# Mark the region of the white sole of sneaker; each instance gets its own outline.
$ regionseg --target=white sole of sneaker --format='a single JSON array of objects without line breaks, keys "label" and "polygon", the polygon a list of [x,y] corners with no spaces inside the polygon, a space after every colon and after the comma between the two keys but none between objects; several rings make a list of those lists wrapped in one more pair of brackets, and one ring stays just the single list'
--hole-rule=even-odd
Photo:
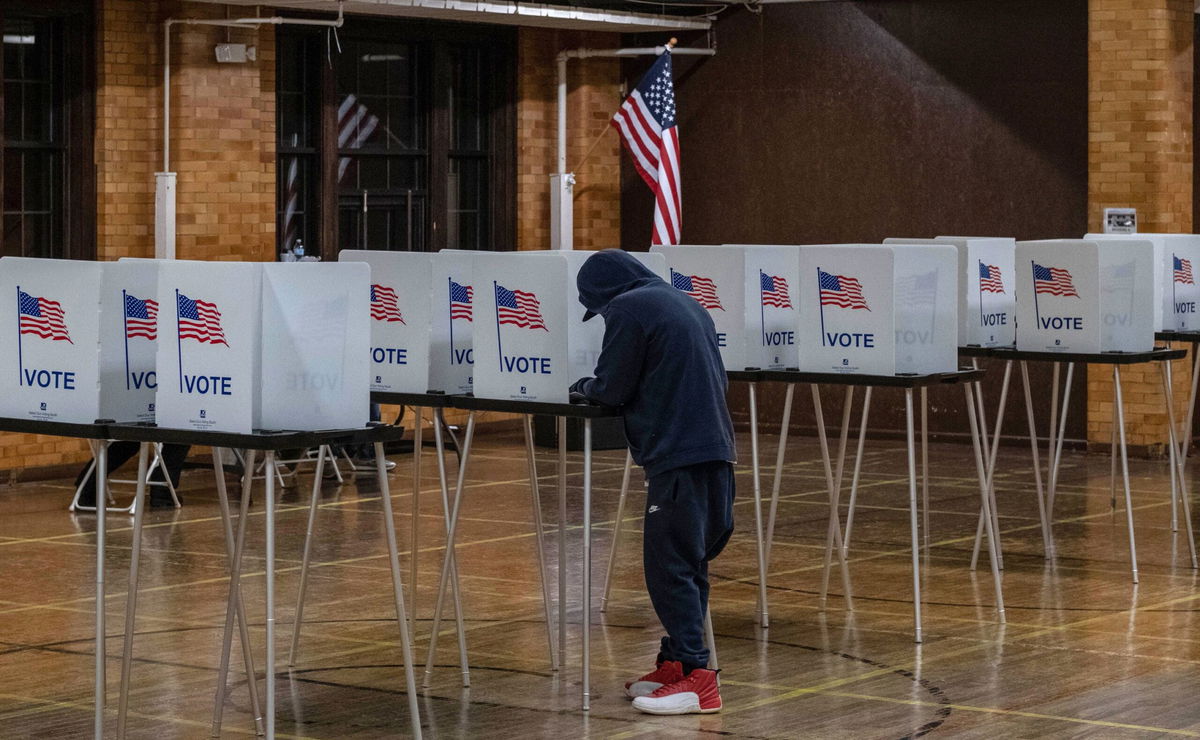
[{"label": "white sole of sneaker", "polygon": [[677,701],[670,703],[654,700],[644,701],[634,700],[633,707],[644,713],[656,715],[678,715],[698,713],[703,714],[717,713],[722,710],[721,706],[709,709],[702,709],[699,704],[698,697],[693,693],[689,693],[676,695]]}]

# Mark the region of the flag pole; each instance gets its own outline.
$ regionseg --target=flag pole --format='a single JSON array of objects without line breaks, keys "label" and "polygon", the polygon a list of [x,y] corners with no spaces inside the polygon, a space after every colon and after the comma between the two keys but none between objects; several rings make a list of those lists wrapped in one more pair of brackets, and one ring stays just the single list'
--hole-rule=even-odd
[{"label": "flag pole", "polygon": [[499,317],[499,308],[497,300],[498,296],[498,284],[494,279],[493,284],[494,288],[493,292],[494,300],[493,300],[495,309],[494,313],[496,325],[498,348],[498,357],[501,371],[503,372],[503,359],[501,337]]},{"label": "flag pole", "polygon": [[455,364],[454,361],[455,356],[454,351],[453,328],[453,302],[452,277],[448,276],[448,299],[449,307],[449,343],[451,351],[451,365]]},{"label": "flag pole", "polygon": [[765,302],[763,298],[762,282],[764,273],[759,267],[759,273],[760,277],[759,282],[760,304],[760,315],[761,329],[763,341],[763,346],[767,347],[767,334],[765,330]]},{"label": "flag pole", "polygon": [[1040,311],[1037,297],[1038,293],[1036,284],[1037,280],[1036,275],[1036,263],[1031,260],[1031,269],[1033,273],[1034,283],[1035,318],[1040,329]]},{"label": "flag pole", "polygon": [[180,393],[183,394],[182,350],[181,349],[182,338],[179,336],[180,332],[179,299],[180,294],[178,289],[175,289],[176,297],[177,330],[176,335],[179,365],[179,373]]},{"label": "flag pole", "polygon": [[821,326],[821,342],[822,346],[825,346],[826,337],[823,310],[824,303],[820,293],[821,292],[820,277],[821,270],[818,265],[817,269],[818,275],[818,298]]},{"label": "flag pole", "polygon": [[128,345],[128,320],[127,291],[123,289],[122,309],[123,313],[123,325],[126,371],[125,375],[127,390],[130,390],[129,354]]},{"label": "flag pole", "polygon": [[18,353],[19,375],[19,385],[23,385],[23,355],[20,325],[20,294],[21,292],[19,284],[17,288],[18,310],[17,314],[18,326]]},{"label": "flag pole", "polygon": [[[979,293],[980,313],[981,326],[984,326],[984,314],[982,292],[982,278],[981,280],[983,265],[982,261],[977,259],[979,268],[976,277],[977,285]],[[990,266],[989,269],[989,280],[990,276]]]}]

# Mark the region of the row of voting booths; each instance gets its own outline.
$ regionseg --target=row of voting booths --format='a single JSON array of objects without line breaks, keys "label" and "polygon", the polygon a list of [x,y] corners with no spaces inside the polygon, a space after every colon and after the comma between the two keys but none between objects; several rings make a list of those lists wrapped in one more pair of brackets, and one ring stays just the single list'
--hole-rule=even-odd
[{"label": "row of voting booths", "polygon": [[[188,429],[243,432],[259,429],[314,430],[363,426],[369,415],[369,392],[440,393],[531,401],[566,402],[571,382],[592,372],[602,344],[603,321],[583,322],[574,279],[589,252],[479,252],[401,253],[346,250],[337,263],[273,264],[139,260],[102,263],[5,257],[0,262],[0,287],[16,300],[0,313],[0,374],[14,382],[0,398],[0,414],[15,418],[87,423],[100,418]],[[948,373],[956,368],[958,345],[1083,353],[1149,350],[1156,330],[1200,330],[1199,292],[1192,266],[1200,261],[1200,237],[1188,235],[1091,235],[1083,239],[1018,242],[1005,238],[889,238],[882,244],[669,246],[634,255],[658,275],[705,306],[714,322],[727,369],[755,368],[880,375]]]}]

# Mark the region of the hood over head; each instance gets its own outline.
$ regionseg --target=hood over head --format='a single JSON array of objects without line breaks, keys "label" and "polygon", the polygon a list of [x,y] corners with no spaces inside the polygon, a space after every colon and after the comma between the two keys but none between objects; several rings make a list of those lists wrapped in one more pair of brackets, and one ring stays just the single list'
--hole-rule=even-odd
[{"label": "hood over head", "polygon": [[603,314],[609,303],[618,296],[633,289],[662,279],[642,263],[625,251],[618,249],[605,249],[594,254],[584,262],[577,276],[579,299],[587,310],[582,320],[586,321],[598,314]]}]

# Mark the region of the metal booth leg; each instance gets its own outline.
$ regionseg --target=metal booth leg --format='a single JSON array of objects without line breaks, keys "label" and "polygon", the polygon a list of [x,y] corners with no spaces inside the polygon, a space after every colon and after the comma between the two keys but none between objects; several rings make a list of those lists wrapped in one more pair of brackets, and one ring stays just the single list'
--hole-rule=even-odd
[{"label": "metal booth leg", "polygon": [[[528,471],[530,484],[531,502],[535,533],[535,546],[538,566],[539,578],[542,591],[547,643],[551,667],[552,671],[558,671],[559,665],[553,637],[553,619],[548,576],[544,546],[544,533],[538,476],[536,466],[532,416],[526,413],[523,417],[523,423]],[[628,481],[628,467],[625,474]]]},{"label": "metal booth leg", "polygon": [[274,595],[275,583],[275,477],[268,472],[275,469],[275,451],[269,449],[265,455],[265,469],[268,473],[265,486],[265,631],[266,654],[265,661],[266,678],[265,715],[267,740],[273,740],[275,736],[275,692],[276,688],[275,613]]},{"label": "metal booth leg", "polygon": [[758,593],[759,621],[760,626],[765,629],[769,626],[767,591],[767,577],[765,559],[762,502],[758,455],[757,383],[748,382],[750,420],[752,485],[755,517],[755,527],[759,583]]},{"label": "metal booth leg", "polygon": [[322,445],[318,447],[318,455],[316,464],[302,557],[302,565],[300,575],[292,638],[288,661],[288,667],[295,665],[300,636],[300,631],[303,621],[304,604],[306,596],[311,555],[311,548],[319,505],[321,485],[323,479],[324,467],[328,446]]},{"label": "metal booth leg", "polygon": [[591,617],[591,572],[592,566],[591,539],[592,534],[591,511],[592,439],[592,420],[586,417],[583,421],[584,429],[583,494],[583,534],[582,613],[581,621],[582,641],[582,709],[586,711],[590,710],[590,639]]},{"label": "metal booth leg", "polygon": [[711,607],[706,610],[704,623],[706,640],[706,644],[710,652],[708,664],[708,668],[715,671],[719,670],[719,664],[711,615]]},{"label": "metal booth leg", "polygon": [[[990,494],[991,479],[985,468],[982,451],[984,445],[980,442],[981,432],[974,412],[975,402],[973,396],[978,390],[973,383],[963,383],[968,411],[968,415],[981,498],[981,520],[985,526],[989,550],[989,555],[999,622],[1006,623],[1006,618],[1000,572],[999,541],[991,509],[993,504]],[[996,443],[991,446],[993,455],[999,440],[999,431],[1002,419],[998,413]],[[1010,367],[1006,371],[1006,381]]]},{"label": "metal booth leg", "polygon": [[842,552],[843,558],[847,557],[853,522],[867,430],[871,401],[872,387],[868,386],[865,390],[860,422],[860,427],[854,467],[851,482],[846,524]]},{"label": "metal booth leg", "polygon": [[143,506],[148,474],[148,460],[150,444],[144,442],[139,445],[138,464],[138,473],[134,503],[134,518],[125,617],[124,643],[122,655],[118,716],[117,738],[121,740],[126,737],[126,725],[129,695],[129,686],[132,658],[139,573],[141,539],[145,507]]},{"label": "metal booth leg", "polygon": [[834,481],[833,472],[820,395],[819,387],[814,383],[811,387],[813,404],[817,425],[819,443],[821,448],[830,510],[823,565],[822,582],[820,596],[820,606],[823,610],[827,602],[828,586],[834,547],[836,548],[841,570],[845,604],[848,611],[853,609],[848,568],[845,558],[842,554],[844,550],[839,513],[839,490]]},{"label": "metal booth leg", "polygon": [[97,548],[95,586],[96,591],[95,616],[95,666],[94,685],[95,697],[94,720],[94,732],[96,738],[104,738],[104,713],[106,701],[106,645],[105,558],[106,536],[106,514],[108,490],[107,474],[108,466],[108,440],[97,440],[95,451],[96,470],[105,473],[96,476],[96,504],[97,510],[96,543]]},{"label": "metal booth leg", "polygon": [[[452,565],[451,576],[451,586],[454,605],[461,673],[464,687],[470,687],[470,676],[466,642],[465,627],[461,598],[461,591],[456,558]],[[443,432],[445,424],[443,408],[433,408],[433,415],[435,441],[444,521],[448,524],[451,513],[447,481]],[[448,556],[453,556],[454,552],[448,551]]]},{"label": "metal booth leg", "polygon": [[[230,555],[230,581],[228,593],[226,617],[223,633],[223,644],[216,691],[212,729],[212,738],[220,736],[227,685],[232,639],[233,622],[236,614],[242,628],[241,637],[253,702],[257,704],[257,678],[253,671],[245,610],[242,605],[240,583],[242,557],[248,518],[250,495],[252,489],[257,451],[247,450],[244,458],[240,512],[237,532]],[[218,470],[217,489],[224,520],[229,521],[227,496],[222,470],[218,465],[220,450],[214,448],[214,469]],[[230,552],[230,526],[226,525],[226,549]],[[256,711],[256,724],[262,715],[261,711]]]},{"label": "metal booth leg", "polygon": [[1169,432],[1169,442],[1171,446],[1170,463],[1180,483],[1181,500],[1185,525],[1185,531],[1188,541],[1191,567],[1197,570],[1197,560],[1190,513],[1190,505],[1186,495],[1187,489],[1184,483],[1184,470],[1182,456],[1177,448],[1175,418],[1173,404],[1173,391],[1171,379],[1171,361],[1167,360],[1159,364],[1164,388],[1164,397],[1168,412]]},{"label": "metal booth leg", "polygon": [[1022,360],[1020,364],[1031,451],[1038,507],[1043,543],[1044,557],[1048,558],[1053,556],[1053,542],[1047,514],[1045,495],[1042,480],[1038,448],[1038,441],[1028,369],[1026,361]]},{"label": "metal booth leg", "polygon": [[795,383],[787,383],[786,388],[776,459],[764,546],[764,566],[769,569],[770,559],[781,487],[782,471],[784,463],[795,387]]},{"label": "metal booth leg", "polygon": [[631,475],[632,465],[632,453],[627,449],[622,476],[622,481],[614,524],[612,542],[605,577],[600,609],[601,613],[605,613],[611,590],[612,576],[615,566],[622,523]]},{"label": "metal booth leg", "polygon": [[471,410],[468,415],[467,427],[464,438],[453,505],[447,526],[446,543],[446,555],[444,559],[439,584],[430,639],[430,643],[424,675],[423,686],[428,689],[431,680],[446,590],[454,560],[451,555],[455,551],[458,517],[462,502],[466,477],[474,433],[476,412]]},{"label": "metal booth leg", "polygon": [[920,389],[920,425],[921,447],[921,505],[923,536],[923,548],[928,554],[930,537],[929,510],[930,506],[929,489],[928,440],[928,389],[922,385]]},{"label": "metal booth leg", "polygon": [[1062,450],[1068,414],[1074,363],[1067,363],[1066,381],[1063,393],[1063,400],[1059,426],[1054,440],[1054,454],[1051,466],[1047,505],[1048,519],[1052,522],[1058,475],[1061,462]]},{"label": "metal booth leg", "polygon": [[558,506],[557,557],[558,579],[557,590],[558,612],[558,646],[557,653],[560,664],[565,664],[566,659],[567,629],[567,565],[566,542],[567,498],[567,421],[565,417],[557,417],[556,423],[558,442]]},{"label": "metal booth leg", "polygon": [[[404,600],[397,541],[383,444],[377,441],[374,446],[377,475],[381,498],[391,574],[393,583],[397,622],[399,627],[412,734],[415,740],[420,740],[422,734],[413,665],[414,658]],[[272,567],[273,552],[268,558],[268,568]],[[268,655],[268,661],[273,668],[273,655]],[[268,547],[273,545],[272,538],[268,536]],[[268,649],[272,645],[268,635]],[[268,586],[268,597],[272,593]],[[269,569],[268,574],[274,575]]]},{"label": "metal booth leg", "polygon": [[411,554],[409,595],[408,606],[410,610],[410,622],[411,632],[415,635],[418,615],[417,600],[417,586],[419,567],[419,555],[421,472],[422,449],[423,443],[422,432],[423,407],[413,407],[414,419],[414,438],[412,479],[411,532],[410,550]]},{"label": "metal booth leg", "polygon": [[1128,467],[1126,437],[1124,423],[1123,401],[1119,365],[1113,364],[1113,378],[1115,393],[1113,423],[1117,425],[1123,478],[1124,493],[1127,518],[1132,578],[1134,584],[1139,582],[1132,506]]},{"label": "metal booth leg", "polygon": [[917,510],[917,487],[913,400],[913,391],[909,387],[905,392],[906,416],[906,432],[908,459],[912,564],[914,607],[914,631],[916,643],[922,643],[921,591],[919,553],[919,539]]},{"label": "metal booth leg", "polygon": [[[987,460],[985,469],[990,515],[992,519],[992,531],[998,538],[1000,530],[996,497],[994,476],[997,456],[1005,414],[1012,367],[1012,360],[1005,363],[1005,368],[994,430],[994,437],[990,446],[985,443],[981,444],[981,451]],[[981,540],[984,532],[983,509],[981,506],[980,515],[971,560],[971,570],[976,568],[981,545]],[[983,398],[982,383],[974,383],[973,392],[981,408]],[[995,552],[1000,570],[1004,568],[1001,543],[997,540]]]}]

